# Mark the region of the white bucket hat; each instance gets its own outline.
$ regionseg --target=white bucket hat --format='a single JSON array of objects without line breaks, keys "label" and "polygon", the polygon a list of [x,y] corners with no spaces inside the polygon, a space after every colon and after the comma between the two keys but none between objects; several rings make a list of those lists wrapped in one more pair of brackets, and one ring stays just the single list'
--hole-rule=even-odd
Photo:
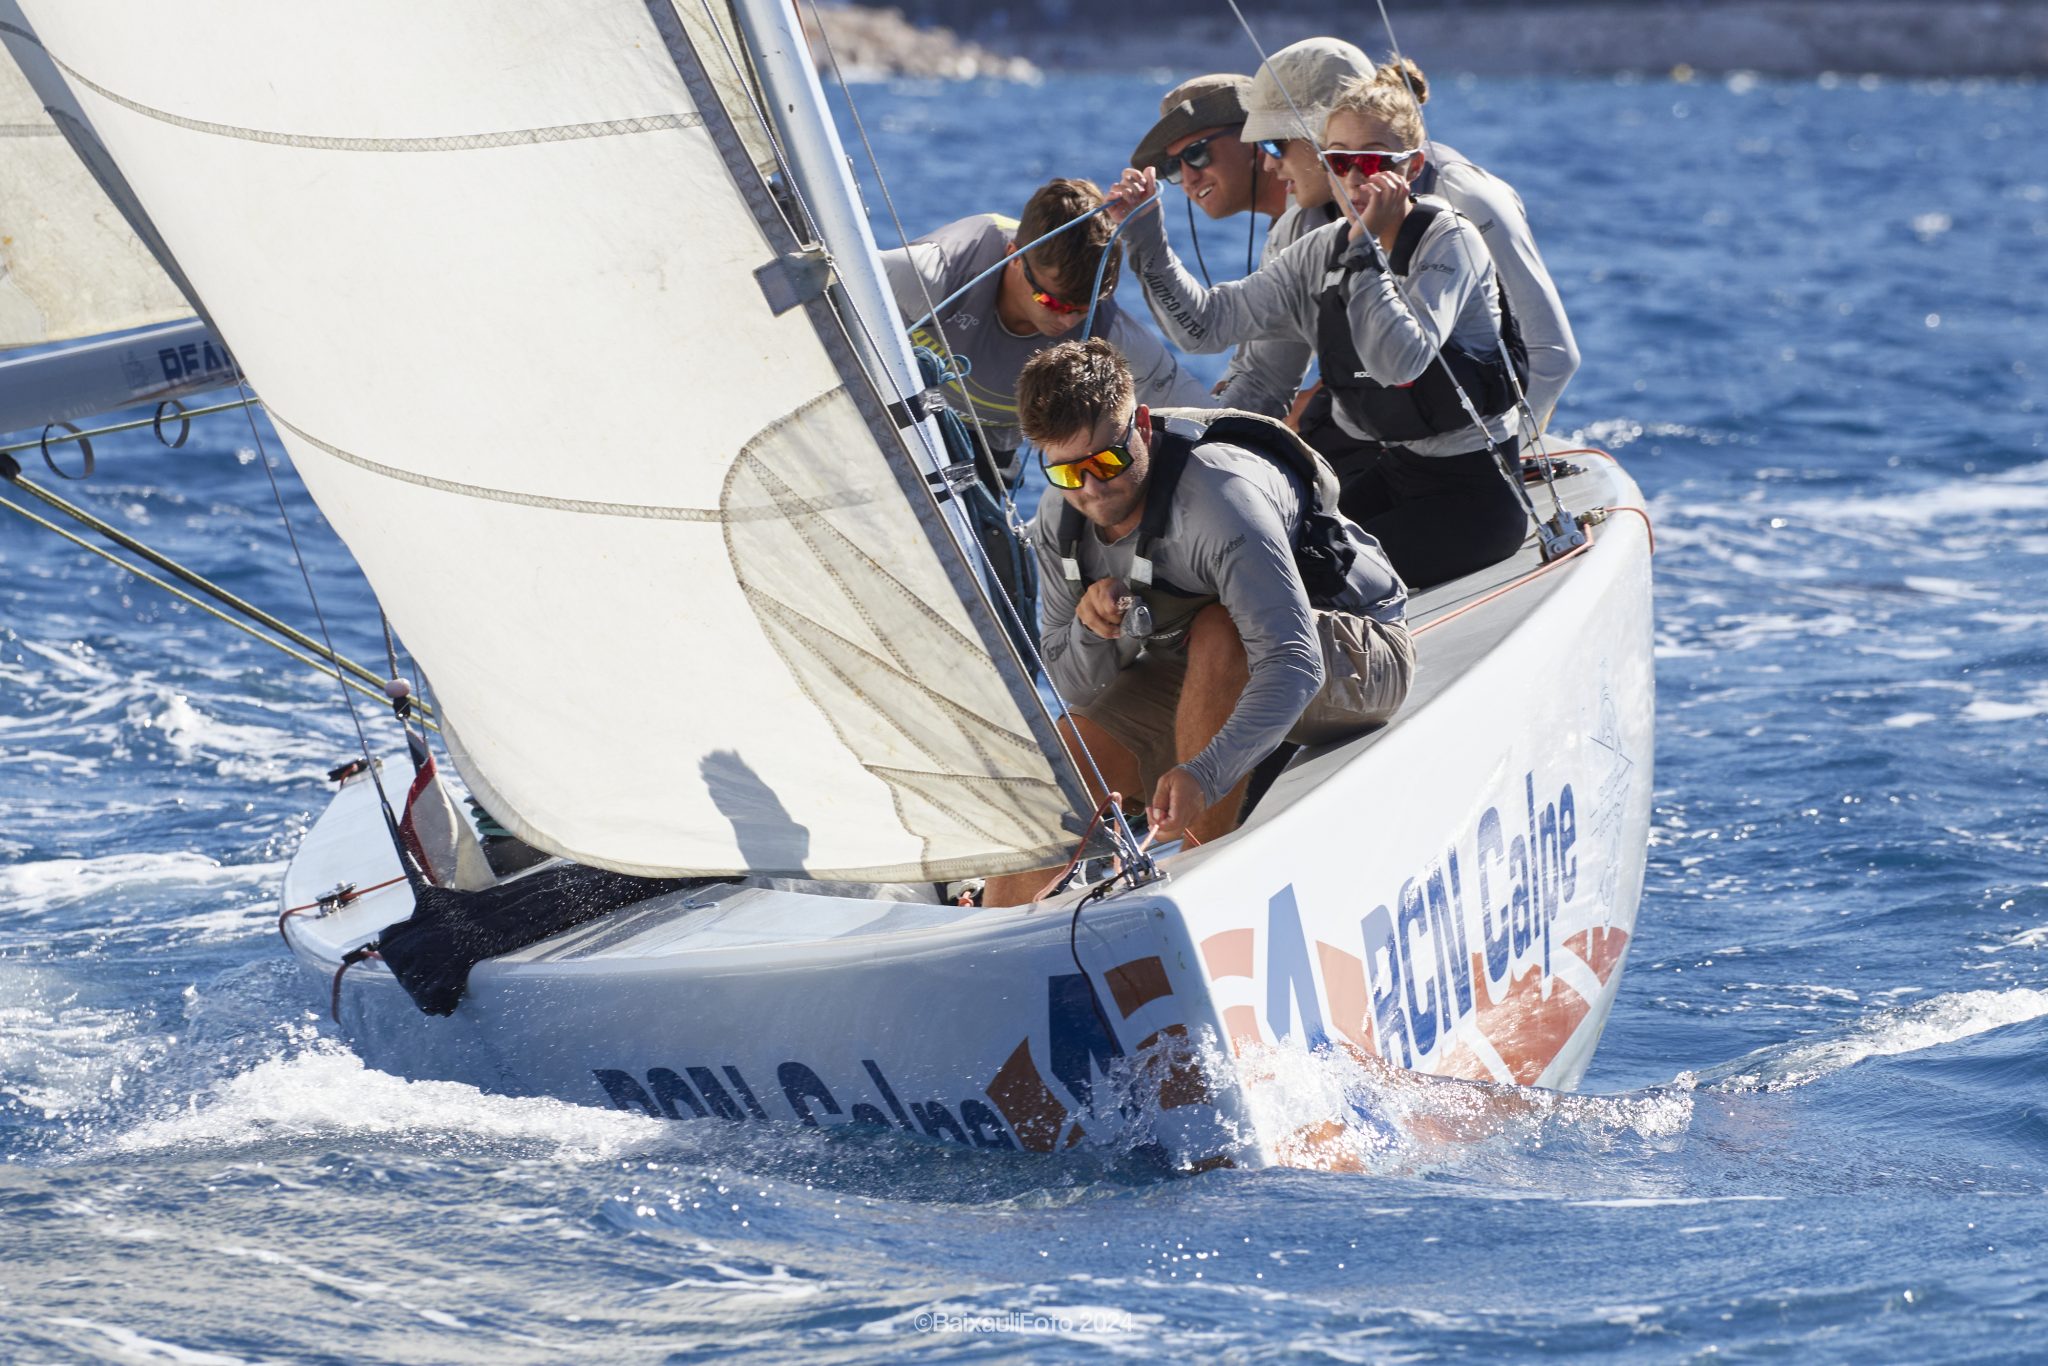
[{"label": "white bucket hat", "polygon": [[1281,48],[1261,65],[1242,97],[1247,119],[1238,136],[1247,144],[1269,139],[1320,138],[1324,122],[1340,88],[1353,77],[1372,78],[1376,69],[1371,59],[1358,47],[1333,37],[1314,37]]}]

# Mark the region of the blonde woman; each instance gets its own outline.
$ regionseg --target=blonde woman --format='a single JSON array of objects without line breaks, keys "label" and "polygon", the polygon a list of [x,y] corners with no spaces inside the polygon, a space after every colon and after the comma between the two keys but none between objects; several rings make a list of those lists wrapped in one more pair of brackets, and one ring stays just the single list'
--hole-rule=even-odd
[{"label": "blonde woman", "polygon": [[[1131,265],[1170,341],[1192,352],[1218,351],[1252,337],[1295,338],[1314,346],[1338,425],[1372,454],[1372,462],[1346,489],[1342,510],[1381,542],[1406,583],[1417,589],[1462,576],[1514,554],[1529,530],[1523,502],[1493,451],[1514,457],[1514,382],[1508,358],[1518,347],[1518,332],[1504,319],[1493,261],[1478,231],[1440,199],[1413,196],[1411,181],[1423,167],[1421,115],[1400,69],[1391,67],[1342,87],[1323,126],[1324,159],[1346,219],[1313,230],[1245,279],[1204,289],[1172,253],[1156,213],[1146,213],[1124,233]],[[1121,221],[1157,194],[1152,173],[1130,169],[1112,190],[1110,216]]]},{"label": "blonde woman", "polygon": [[[1425,139],[1420,168],[1410,182],[1415,193],[1438,195],[1473,223],[1489,247],[1504,295],[1522,333],[1528,356],[1527,400],[1537,423],[1546,423],[1579,364],[1579,351],[1560,296],[1535,241],[1522,201],[1513,187],[1443,142]],[[1305,40],[1271,54],[1243,95],[1247,118],[1240,135],[1259,150],[1265,170],[1290,188],[1293,204],[1269,237],[1269,254],[1342,213],[1318,158],[1318,135],[1337,90],[1353,79],[1375,77],[1380,69],[1354,45],[1326,37]],[[1303,436],[1343,470],[1355,461],[1355,446],[1331,418],[1330,393],[1316,385],[1294,406],[1292,420]],[[1431,88],[1422,70],[1403,58],[1395,70],[1420,105],[1428,104]],[[1301,371],[1261,380],[1266,385],[1301,382]],[[1284,343],[1258,343],[1272,356],[1288,361]]]}]

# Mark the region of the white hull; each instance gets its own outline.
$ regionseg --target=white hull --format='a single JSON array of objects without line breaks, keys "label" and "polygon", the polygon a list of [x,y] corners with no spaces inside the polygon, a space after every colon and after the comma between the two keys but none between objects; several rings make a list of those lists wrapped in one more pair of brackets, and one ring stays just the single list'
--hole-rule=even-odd
[{"label": "white hull", "polygon": [[[377,960],[349,969],[340,996],[342,1027],[372,1066],[596,1104],[783,1124],[877,1123],[963,1144],[1056,1151],[1141,1115],[1164,1157],[1183,1168],[1341,1162],[1337,1114],[1305,1123],[1260,1095],[1275,1074],[1268,1051],[1336,1047],[1430,1075],[1569,1089],[1584,1075],[1615,996],[1642,889],[1651,792],[1653,686],[1647,522],[1621,515],[1601,526],[1593,549],[1488,601],[1484,595],[1534,568],[1534,553],[1423,597],[1414,610],[1422,668],[1416,698],[1387,731],[1295,763],[1235,836],[1166,858],[1167,882],[1106,897],[1083,911],[1070,949],[1073,896],[1035,908],[967,911],[728,885],[652,900],[478,967],[453,1017],[423,1017]],[[287,906],[308,903],[337,883],[380,884],[398,872],[367,779],[353,780],[309,835],[284,888]],[[341,954],[412,909],[402,881],[323,918],[292,917],[286,936],[325,989]],[[1567,487],[1573,507],[1640,504],[1627,475],[1601,461]]]}]

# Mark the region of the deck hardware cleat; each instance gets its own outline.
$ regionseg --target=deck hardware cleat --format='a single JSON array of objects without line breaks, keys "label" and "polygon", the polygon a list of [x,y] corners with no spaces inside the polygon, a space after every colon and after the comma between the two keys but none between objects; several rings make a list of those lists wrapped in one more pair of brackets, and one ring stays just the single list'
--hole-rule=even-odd
[{"label": "deck hardware cleat", "polygon": [[323,918],[345,908],[358,898],[359,894],[355,882],[341,882],[327,892],[317,897],[315,914],[316,918]]},{"label": "deck hardware cleat", "polygon": [[1583,524],[1576,520],[1569,511],[1560,508],[1558,514],[1549,521],[1539,522],[1537,530],[1543,560],[1547,563],[1584,546],[1588,540]]}]

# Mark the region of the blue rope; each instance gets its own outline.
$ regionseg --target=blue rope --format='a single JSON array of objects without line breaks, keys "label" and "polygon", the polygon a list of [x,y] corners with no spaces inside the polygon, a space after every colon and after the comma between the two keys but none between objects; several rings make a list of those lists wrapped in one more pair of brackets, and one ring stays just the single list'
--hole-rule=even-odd
[{"label": "blue rope", "polygon": [[[929,312],[909,324],[906,330],[913,334],[949,305],[962,297],[982,281],[1006,267],[1010,262],[1012,254],[1006,253],[1003,259],[976,275],[960,288],[934,305]],[[1020,245],[1016,254],[1021,254],[1051,239],[1075,228],[1107,210],[1111,206],[1105,203],[1028,243]]]},{"label": "blue rope", "polygon": [[1091,337],[1096,316],[1101,302],[1103,282],[1109,263],[1123,233],[1141,214],[1163,202],[1161,195],[1155,193],[1152,199],[1131,213],[1115,228],[1099,262],[1091,295],[1091,304],[1081,335],[1081,340],[1085,341]]}]

